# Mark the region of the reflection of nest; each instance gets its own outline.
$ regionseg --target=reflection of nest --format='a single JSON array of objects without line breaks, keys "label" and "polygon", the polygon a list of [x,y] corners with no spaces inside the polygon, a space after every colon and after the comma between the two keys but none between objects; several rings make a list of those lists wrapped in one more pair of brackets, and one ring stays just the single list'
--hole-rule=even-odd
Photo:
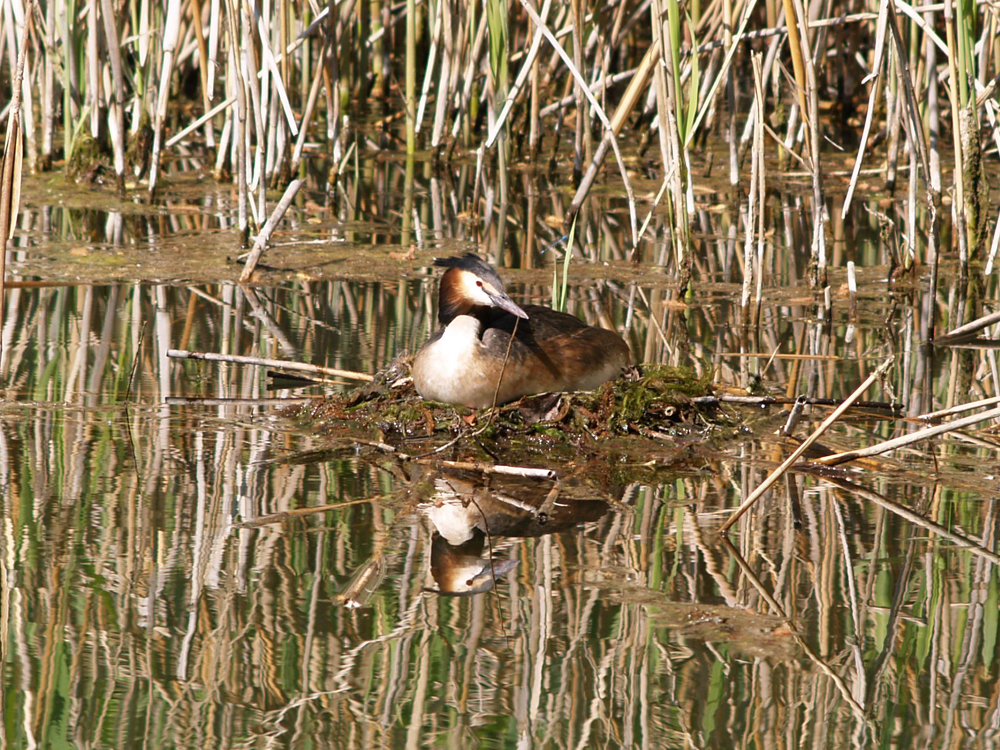
[{"label": "reflection of nest", "polygon": [[[513,557],[501,557],[501,551],[509,546],[502,540],[513,537],[537,537],[566,530],[601,517],[618,502],[615,498],[599,499],[584,485],[565,485],[559,480],[505,476],[466,470],[439,470],[424,464],[416,464],[407,482],[407,490],[399,494],[409,494],[412,501],[395,516],[398,524],[411,524],[414,512],[423,517],[431,529],[431,573],[437,586],[435,592],[450,595],[470,595],[490,590],[497,579],[516,567],[518,560]],[[385,570],[385,541],[388,535],[382,535],[376,542],[376,547],[368,562],[354,573],[351,581],[338,596],[338,601],[350,608],[362,607],[381,582]]]}]

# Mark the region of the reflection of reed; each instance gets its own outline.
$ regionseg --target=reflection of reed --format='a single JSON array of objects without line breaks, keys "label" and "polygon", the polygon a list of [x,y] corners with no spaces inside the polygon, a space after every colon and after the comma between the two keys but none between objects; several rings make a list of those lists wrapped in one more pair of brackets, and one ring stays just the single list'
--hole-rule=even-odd
[{"label": "reflection of reed", "polygon": [[[363,159],[341,178],[354,203],[336,205],[348,226],[293,224],[290,236],[330,239],[354,232],[352,254],[365,244],[365,282],[322,279],[345,263],[342,244],[275,247],[267,260],[314,273],[313,279],[290,275],[249,302],[237,286],[221,283],[80,285],[8,290],[1,378],[8,398],[0,414],[0,632],[7,742],[104,744],[225,747],[265,740],[299,746],[326,741],[365,747],[413,742],[468,746],[483,737],[557,747],[667,745],[739,747],[758,735],[781,747],[831,746],[863,728],[835,681],[796,651],[788,630],[743,628],[768,621],[764,597],[714,542],[714,531],[791,449],[769,435],[785,419],[765,414],[735,442],[675,448],[665,427],[659,440],[668,461],[559,467],[573,474],[649,471],[625,488],[621,511],[555,536],[517,540],[503,551],[520,562],[489,594],[461,600],[431,595],[431,534],[402,493],[409,478],[392,457],[332,449],[316,425],[285,419],[260,403],[269,393],[264,376],[246,368],[171,362],[164,355],[184,340],[201,350],[299,359],[372,373],[405,349],[413,351],[437,324],[427,260],[465,238],[463,175],[415,181],[413,212],[435,244],[406,259],[370,260],[399,235],[390,193],[405,181],[402,165]],[[891,463],[853,468],[855,487],[817,473],[790,472],[738,524],[740,556],[803,638],[872,718],[881,744],[907,746],[917,735],[988,745],[1000,694],[993,650],[998,624],[993,435],[969,434],[910,447]],[[785,395],[842,400],[890,349],[901,361],[877,397],[902,400],[911,415],[996,392],[991,351],[923,348],[930,304],[941,320],[957,316],[957,297],[929,296],[902,277],[887,298],[888,262],[876,219],[858,211],[840,230],[830,276],[850,251],[859,263],[857,317],[834,286],[830,316],[808,285],[802,258],[790,253],[766,256],[758,350],[733,323],[740,275],[731,228],[742,218],[722,195],[696,195],[697,242],[693,297],[681,298],[668,270],[640,274],[624,264],[570,266],[569,309],[587,321],[623,329],[648,361],[713,368],[717,382],[745,386],[753,373]],[[12,269],[69,274],[110,245],[131,262],[155,263],[197,242],[211,259],[215,232],[229,226],[227,196],[208,190],[195,201],[176,196],[165,216],[122,217],[75,205],[26,212],[13,241]],[[518,300],[548,299],[551,257],[536,250],[558,231],[544,220],[564,209],[551,184],[534,175],[521,181],[533,195],[512,195],[508,214],[512,292]],[[830,443],[851,449],[915,431],[908,423],[858,414],[830,429]],[[770,237],[789,249],[811,235],[796,196],[772,185]],[[599,197],[601,224],[586,252],[615,261],[628,252],[621,204]],[[362,607],[347,610],[336,600],[361,570],[369,581]],[[804,408],[802,433],[821,421],[825,407]],[[183,395],[227,399],[186,407],[166,401]],[[271,514],[282,522],[244,529],[239,520]],[[639,251],[645,264],[670,254],[659,247]],[[323,462],[285,461],[314,451]],[[901,220],[904,206],[885,209]]]}]

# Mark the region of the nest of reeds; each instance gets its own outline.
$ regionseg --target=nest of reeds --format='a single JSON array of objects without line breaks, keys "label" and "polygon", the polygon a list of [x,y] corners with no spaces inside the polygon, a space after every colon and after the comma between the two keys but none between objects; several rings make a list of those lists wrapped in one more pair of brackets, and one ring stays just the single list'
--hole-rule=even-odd
[{"label": "nest of reeds", "polygon": [[371,382],[348,393],[315,400],[298,410],[298,417],[310,420],[313,429],[341,432],[344,422],[377,431],[379,438],[391,442],[415,438],[450,437],[475,428],[482,440],[529,440],[536,444],[590,445],[613,438],[639,436],[660,441],[674,439],[685,441],[705,436],[719,428],[731,428],[740,421],[732,411],[723,409],[714,397],[710,380],[684,368],[660,366],[633,367],[622,377],[588,393],[557,393],[526,397],[495,409],[477,410],[425,401],[416,393],[410,380],[408,359],[401,357]]}]

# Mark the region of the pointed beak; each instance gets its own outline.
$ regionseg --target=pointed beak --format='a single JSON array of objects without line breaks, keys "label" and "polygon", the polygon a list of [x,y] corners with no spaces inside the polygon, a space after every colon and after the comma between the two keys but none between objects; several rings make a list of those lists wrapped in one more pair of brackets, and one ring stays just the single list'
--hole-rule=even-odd
[{"label": "pointed beak", "polygon": [[491,567],[489,560],[484,560],[481,572],[465,581],[466,589],[464,593],[470,594],[483,592],[492,589],[496,581],[518,565],[519,560],[494,560]]},{"label": "pointed beak", "polygon": [[527,313],[510,299],[505,293],[487,290],[487,294],[494,305],[522,319],[529,319]]}]

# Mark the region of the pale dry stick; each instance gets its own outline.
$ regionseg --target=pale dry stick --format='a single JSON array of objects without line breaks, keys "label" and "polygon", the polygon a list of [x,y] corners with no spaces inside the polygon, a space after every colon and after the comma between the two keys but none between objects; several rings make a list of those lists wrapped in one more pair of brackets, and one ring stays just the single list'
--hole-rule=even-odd
[{"label": "pale dry stick", "polygon": [[870,386],[885,373],[893,361],[891,356],[871,373],[861,385],[836,409],[821,423],[813,433],[803,441],[801,445],[754,490],[719,530],[724,533],[782,476],[786,473],[791,466],[853,405]]},{"label": "pale dry stick", "polygon": [[240,17],[234,6],[234,0],[227,0],[227,26],[230,45],[229,54],[229,67],[233,85],[236,90],[236,111],[233,116],[234,126],[232,135],[236,154],[236,171],[238,195],[238,234],[240,247],[246,247],[249,236],[248,205],[249,201],[246,170],[247,126],[247,81],[239,72],[242,68],[240,62],[241,52],[240,37],[238,25]]},{"label": "pale dry stick", "polygon": [[374,377],[369,374],[310,364],[239,355],[232,355],[208,352],[195,352],[183,350],[169,349],[166,357],[173,358],[224,362],[276,368],[293,371],[347,378],[369,382],[373,381]]},{"label": "pale dry stick", "polygon": [[848,186],[841,213],[842,219],[847,217],[854,192],[856,188],[874,117],[878,97],[881,90],[882,69],[884,64],[887,32],[888,6],[892,0],[881,0],[876,29],[875,47],[872,71],[861,83],[871,82],[867,112],[851,177]]},{"label": "pale dry stick", "polygon": [[[56,63],[54,59],[54,55],[46,54],[43,61],[44,69],[39,105],[41,112],[41,171],[48,171],[51,167],[54,144],[56,104],[55,99],[55,75]],[[44,25],[44,45],[47,50],[56,50],[57,27],[55,2],[48,2],[46,10],[46,16]]]},{"label": "pale dry stick", "polygon": [[[597,79],[594,83],[590,84],[590,88],[595,94],[606,89],[616,85],[621,82],[632,79],[640,68],[636,68],[630,70]],[[562,98],[554,103],[540,109],[539,115],[544,118],[552,115],[561,109],[565,109],[573,105],[575,101],[574,97],[571,95]]]},{"label": "pale dry stick", "polygon": [[117,187],[120,198],[125,199],[125,185],[126,155],[124,113],[125,87],[120,48],[119,35],[112,6],[111,0],[101,0],[101,13],[104,24],[104,30],[112,72],[113,90],[109,112],[109,131],[113,148]]},{"label": "pale dry stick", "polygon": [[433,73],[440,44],[443,12],[440,4],[438,4],[431,34],[431,42],[425,67],[424,77],[421,88],[421,95],[417,107],[415,123],[415,134],[420,134],[421,124],[424,116],[433,77]]},{"label": "pale dry stick", "polygon": [[[323,65],[317,65],[307,98],[306,104],[300,121],[299,132],[293,150],[290,170],[292,174],[298,173],[299,166],[309,127],[315,108],[324,74],[324,69]],[[323,43],[320,49],[319,60],[325,59],[329,46],[329,37],[324,36]]]},{"label": "pale dry stick", "polygon": [[[264,106],[262,99],[268,88],[256,85],[257,78],[260,72],[257,67],[253,34],[254,26],[249,14],[249,8],[241,1],[242,16],[239,72],[246,82],[246,87],[250,94],[249,98],[250,112],[253,116],[254,138],[257,146],[253,150],[253,166],[248,178],[248,190],[257,192],[256,202],[252,200],[248,203],[255,223],[258,227],[264,220],[264,213],[266,209],[266,180],[263,173],[267,154]],[[249,132],[245,133],[248,148],[250,143]],[[248,154],[248,167],[250,166]]]},{"label": "pale dry stick", "polygon": [[1000,310],[986,315],[968,323],[958,327],[934,339],[934,343],[940,344],[946,343],[948,339],[956,338],[976,332],[1000,321]]},{"label": "pale dry stick", "polygon": [[747,200],[746,217],[746,230],[744,254],[744,275],[740,301],[742,324],[747,327],[751,322],[749,312],[751,292],[755,279],[761,272],[754,251],[755,237],[757,233],[764,234],[765,227],[757,222],[757,205],[758,199],[763,205],[767,196],[759,190],[763,187],[760,172],[763,165],[763,137],[762,139],[764,93],[762,89],[761,66],[760,53],[752,56],[753,79],[755,95],[753,111],[754,118],[753,145],[751,151],[751,166],[750,187]]},{"label": "pale dry stick", "polygon": [[215,73],[218,62],[218,54],[220,34],[221,14],[220,6],[221,0],[211,0],[208,46],[208,55],[207,88],[208,92],[214,91],[215,85]]},{"label": "pale dry stick", "polygon": [[[727,142],[729,157],[729,180],[731,187],[739,185],[739,151],[736,135],[737,126],[736,81],[731,67],[726,71],[725,92],[725,97],[727,116],[724,132],[724,137]],[[723,9],[722,24],[724,49],[731,47],[733,42],[732,34],[733,26],[733,0],[722,0]],[[755,101],[748,119],[752,119],[755,124],[762,119],[757,116],[753,108],[761,106],[763,97],[755,94]],[[712,80],[706,80],[703,85],[711,86]],[[757,86],[755,74],[755,90]]]},{"label": "pale dry stick", "polygon": [[606,130],[606,137],[610,138],[611,145],[615,153],[621,175],[628,197],[633,243],[637,243],[637,224],[634,195],[617,141],[612,124],[601,106],[590,90],[589,85],[566,52],[558,42],[553,34],[527,0],[519,0],[522,6],[537,28],[541,30],[543,34],[561,58]]},{"label": "pale dry stick", "polygon": [[87,87],[85,92],[85,100],[89,106],[90,136],[96,140],[100,135],[100,116],[102,108],[101,95],[101,57],[99,51],[99,28],[97,17],[99,7],[97,2],[89,2],[86,10],[87,18],[86,30],[87,34],[86,54],[84,62],[87,73],[86,77]]},{"label": "pale dry stick", "polygon": [[923,414],[915,417],[915,419],[923,421],[932,421],[942,417],[949,416],[966,411],[996,404],[1000,404],[1000,396],[954,406],[949,408]]},{"label": "pale dry stick", "polygon": [[758,52],[753,58],[753,75],[758,104],[757,110],[758,126],[755,133],[754,148],[758,164],[757,173],[758,214],[756,218],[757,223],[756,276],[755,303],[753,325],[756,331],[759,327],[762,303],[762,289],[763,271],[767,240],[766,223],[766,162],[764,150],[764,119],[763,115],[764,97],[762,65],[762,55]]},{"label": "pale dry stick", "polygon": [[169,0],[166,10],[166,21],[163,30],[161,68],[153,121],[153,142],[150,163],[149,184],[148,191],[151,197],[155,194],[159,173],[164,123],[166,118],[170,92],[175,52],[180,28],[181,0]]},{"label": "pale dry stick", "polygon": [[443,467],[462,470],[470,470],[490,474],[540,479],[555,479],[557,474],[554,470],[549,469],[493,464],[485,464],[481,462],[455,461],[444,460],[436,462]]},{"label": "pale dry stick", "polygon": [[698,130],[702,121],[714,104],[715,95],[719,85],[724,81],[756,5],[756,0],[749,0],[744,10],[739,29],[733,37],[733,42],[726,51],[722,65],[717,73],[714,83],[701,105],[693,121],[684,145],[685,150],[689,147],[695,134]]},{"label": "pale dry stick", "polygon": [[951,432],[991,419],[1000,419],[1000,407],[991,410],[942,424],[927,427],[907,435],[878,443],[866,448],[829,455],[814,459],[814,462],[827,466],[834,466],[860,458],[878,455],[934,437],[940,434]]},{"label": "pale dry stick", "polygon": [[258,262],[266,247],[268,240],[290,205],[302,185],[302,180],[293,180],[289,185],[255,240],[253,248],[247,256],[245,267],[239,279],[241,283],[248,282],[255,270]]},{"label": "pale dry stick", "polygon": [[214,118],[215,116],[231,107],[236,101],[236,97],[232,97],[221,102],[214,107],[169,138],[166,143],[166,147],[170,148],[182,141],[191,133],[198,129],[204,124]]},{"label": "pale dry stick", "polygon": [[[605,158],[609,146],[615,145],[612,136],[616,137],[621,131],[628,117],[634,109],[647,85],[649,77],[660,58],[660,49],[658,45],[650,45],[615,111],[611,124],[611,129],[607,131],[593,157],[587,171],[581,180],[567,213],[568,217],[575,215],[589,191]],[[636,230],[636,218],[630,213],[633,247],[633,252],[642,233]],[[629,191],[631,186],[626,180],[626,186]],[[633,199],[630,208],[635,204]]]}]

